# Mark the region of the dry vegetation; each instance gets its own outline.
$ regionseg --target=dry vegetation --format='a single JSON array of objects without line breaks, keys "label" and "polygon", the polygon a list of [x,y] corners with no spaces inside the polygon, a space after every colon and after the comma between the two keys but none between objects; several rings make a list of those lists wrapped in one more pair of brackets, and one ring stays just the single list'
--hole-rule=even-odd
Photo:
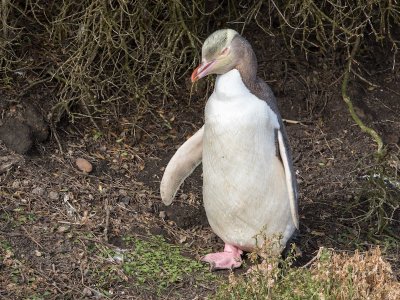
[{"label": "dry vegetation", "polygon": [[331,250],[320,248],[317,255],[307,268],[291,268],[291,259],[275,262],[280,264],[280,268],[271,267],[271,258],[269,264],[259,265],[245,276],[239,277],[232,274],[229,278],[229,283],[222,287],[215,299],[325,299],[339,300],[356,299],[380,299],[395,300],[400,298],[400,284],[393,275],[390,265],[383,260],[379,247],[362,254],[357,251],[352,255],[344,253],[336,253]]},{"label": "dry vegetation", "polygon": [[[332,66],[329,85],[338,89],[352,117],[361,129],[373,137],[381,154],[385,152],[380,135],[359,117],[348,94],[349,81],[356,79],[373,88],[378,86],[368,80],[369,70],[365,62],[375,49],[384,49],[392,61],[391,68],[395,68],[400,36],[400,2],[395,0],[280,1],[266,0],[186,1],[180,0],[124,1],[88,1],[2,0],[1,4],[0,43],[0,88],[13,96],[9,102],[16,102],[38,87],[51,91],[51,97],[36,103],[46,111],[54,138],[66,118],[70,123],[89,125],[91,134],[66,143],[81,156],[92,155],[91,159],[99,164],[102,160],[112,162],[112,176],[77,174],[71,165],[72,155],[60,152],[60,158],[52,153],[50,170],[41,169],[41,182],[50,182],[54,173],[63,180],[60,186],[52,182],[46,189],[70,196],[77,209],[71,216],[63,212],[68,200],[59,207],[59,198],[42,207],[41,196],[33,195],[32,202],[22,203],[31,193],[30,187],[7,171],[3,179],[8,185],[0,194],[7,200],[1,203],[1,229],[11,231],[0,237],[0,275],[7,279],[0,286],[0,297],[4,286],[20,298],[45,299],[62,295],[70,298],[96,296],[111,297],[108,291],[137,292],[139,299],[153,296],[152,285],[157,284],[166,289],[178,282],[181,286],[199,284],[188,295],[195,297],[197,292],[214,294],[216,287],[209,288],[209,277],[200,265],[181,255],[181,249],[163,242],[149,243],[130,236],[123,236],[126,244],[135,244],[152,253],[136,273],[131,270],[137,268],[137,255],[144,255],[133,247],[127,252],[124,264],[118,261],[121,249],[108,243],[107,231],[110,223],[110,237],[129,233],[128,223],[139,227],[155,216],[146,211],[147,204],[152,210],[158,198],[154,191],[132,182],[144,168],[144,159],[157,160],[155,148],[164,147],[174,133],[170,124],[176,115],[163,109],[173,107],[186,83],[187,70],[192,68],[198,59],[201,42],[212,31],[221,27],[232,27],[240,32],[252,28],[266,35],[282,38],[295,63],[294,68],[300,68],[303,60],[318,66],[325,71]],[[294,268],[291,259],[275,261],[281,268],[257,270],[245,276],[231,274],[229,284],[223,286],[215,293],[218,299],[368,299],[399,299],[399,284],[379,248],[350,254],[321,249],[314,260],[303,268]],[[333,203],[333,209],[347,209],[340,218],[351,217],[352,232],[346,234],[370,241],[380,234],[390,237],[387,248],[398,249],[398,234],[395,228],[399,209],[399,189],[389,185],[397,181],[400,165],[397,151],[389,154],[384,162],[362,157],[360,164],[368,164],[364,189],[344,208]],[[129,139],[147,131],[152,135],[166,135],[156,144],[127,143]],[[317,125],[311,129],[307,129],[317,152],[323,152],[323,144],[343,143],[336,137],[328,142],[324,134],[314,142],[313,131],[323,130]],[[188,241],[193,244],[193,236],[169,224],[173,242]],[[58,268],[50,277],[30,263],[36,260],[45,266],[51,262]],[[30,162],[30,168],[18,170],[28,179],[37,176],[37,162]],[[25,235],[37,245],[37,252],[26,254],[23,239]],[[164,263],[167,276],[154,279],[153,267]],[[53,245],[52,234],[57,236],[58,258],[44,252]],[[104,150],[95,149],[101,133],[116,140],[103,142]],[[74,262],[68,251],[79,254],[79,270],[67,269]],[[161,127],[143,126],[147,116],[160,120]],[[124,190],[135,204],[123,205],[116,200],[128,196],[117,194]],[[72,225],[64,232],[56,220],[70,220]],[[43,220],[49,231],[43,231],[36,220]],[[390,261],[398,264],[398,259],[392,251]],[[169,251],[168,262],[162,260],[164,251]],[[158,220],[154,227],[166,226],[163,221]],[[107,223],[103,218],[104,210],[108,212]],[[188,124],[191,130],[199,124]],[[196,236],[202,244],[207,240]],[[316,101],[324,100],[317,95]]]},{"label": "dry vegetation", "polygon": [[[22,1],[3,0],[1,10],[2,20],[1,27],[0,64],[3,84],[10,85],[18,74],[31,78],[31,84],[24,87],[26,91],[36,84],[45,82],[51,85],[57,84],[57,97],[52,104],[53,121],[58,121],[65,112],[73,118],[89,117],[97,128],[96,117],[110,115],[117,120],[123,111],[135,111],[131,121],[133,130],[140,116],[150,107],[154,107],[172,99],[177,83],[197,59],[201,42],[208,33],[224,24],[230,25],[241,31],[248,25],[258,25],[268,34],[276,34],[279,30],[287,41],[287,46],[294,55],[300,50],[306,58],[314,53],[321,54],[343,63],[343,69],[361,76],[352,65],[365,41],[373,39],[385,47],[392,47],[394,58],[400,43],[393,36],[393,31],[400,22],[399,4],[393,0],[381,1],[368,0],[358,1],[303,1],[293,0],[282,3],[277,1],[226,1],[219,4],[206,1],[189,2],[180,0],[168,1],[49,1],[36,0]],[[363,126],[351,107],[351,103],[346,101],[356,122]],[[380,143],[378,135],[363,127],[368,132]],[[379,143],[379,152],[383,146]]]}]

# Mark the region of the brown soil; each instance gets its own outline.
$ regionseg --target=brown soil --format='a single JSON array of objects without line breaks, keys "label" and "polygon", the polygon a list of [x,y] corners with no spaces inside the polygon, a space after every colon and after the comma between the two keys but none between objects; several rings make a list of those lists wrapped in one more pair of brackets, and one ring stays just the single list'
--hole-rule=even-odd
[{"label": "brown soil", "polygon": [[[90,124],[67,124],[58,130],[59,145],[54,135],[45,143],[38,143],[36,151],[0,175],[0,244],[9,246],[15,250],[9,258],[4,249],[0,263],[0,295],[2,299],[22,299],[48,290],[53,296],[48,299],[82,299],[95,278],[89,274],[97,267],[89,251],[95,242],[123,246],[122,237],[128,234],[144,236],[158,233],[173,243],[190,245],[190,256],[198,259],[201,253],[222,248],[222,241],[210,230],[202,204],[200,168],[185,182],[175,201],[169,208],[161,203],[158,189],[163,170],[177,147],[203,125],[204,98],[200,95],[205,88],[189,97],[186,90],[177,100],[144,116],[141,126],[141,141],[137,143],[126,133],[129,129],[122,119],[120,124],[106,128],[99,139]],[[283,118],[296,121],[286,124],[299,183],[301,233],[299,245],[303,253],[300,264],[309,260],[321,246],[342,250],[366,249],[380,243],[398,275],[399,259],[400,213],[398,208],[393,216],[388,231],[376,233],[374,220],[362,222],[355,218],[365,212],[366,206],[355,204],[368,186],[364,175],[370,175],[383,168],[395,178],[399,169],[400,121],[400,74],[397,62],[394,72],[390,67],[390,57],[372,65],[368,79],[379,87],[372,88],[359,78],[353,77],[350,92],[359,114],[365,122],[378,130],[387,144],[387,155],[381,163],[374,158],[376,144],[354,124],[340,96],[340,81],[337,77],[337,68],[318,62],[297,62],[290,58],[276,55],[279,43],[271,39],[267,42],[251,41],[261,49],[259,54],[260,76],[267,79],[276,94]],[[190,282],[182,282],[169,297],[191,299],[212,293],[216,286],[191,286]],[[156,295],[125,284],[109,288],[114,292],[113,299],[158,299]],[[94,171],[89,174],[82,173],[74,166],[77,157],[84,157],[94,165]],[[0,156],[13,154],[1,144]],[[4,112],[10,109],[11,105],[3,105]]]}]

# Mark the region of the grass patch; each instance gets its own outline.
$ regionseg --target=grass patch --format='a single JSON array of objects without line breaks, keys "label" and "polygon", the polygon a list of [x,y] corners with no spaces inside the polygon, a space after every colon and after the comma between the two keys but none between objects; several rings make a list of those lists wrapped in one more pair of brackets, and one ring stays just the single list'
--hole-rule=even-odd
[{"label": "grass patch", "polygon": [[133,238],[128,238],[125,240],[134,246],[133,251],[126,252],[123,267],[125,274],[135,277],[138,284],[143,284],[147,283],[156,284],[161,291],[174,283],[181,281],[187,276],[200,271],[207,271],[206,267],[198,261],[181,255],[181,250],[178,246],[169,244],[160,236],[156,236],[147,241],[140,240]]},{"label": "grass patch", "polygon": [[276,258],[276,259],[260,265],[250,272],[243,276],[237,276],[232,273],[229,278],[229,283],[222,286],[217,292],[215,299],[219,300],[232,299],[333,299],[400,299],[400,284],[394,277],[390,266],[383,258],[379,248],[373,249],[362,254],[357,251],[353,254],[337,253],[327,249],[321,248],[314,260],[307,268],[295,268],[291,267],[292,258],[284,260]]},{"label": "grass patch", "polygon": [[34,223],[37,219],[37,217],[35,213],[30,212],[26,211],[26,208],[20,206],[8,211],[4,211],[0,212],[0,222],[4,222],[4,224],[8,224],[9,227],[13,229],[23,225],[28,225]]},{"label": "grass patch", "polygon": [[108,289],[116,284],[127,283],[152,293],[160,294],[173,285],[183,283],[188,280],[192,285],[198,282],[207,282],[214,278],[214,275],[210,273],[207,267],[198,261],[182,255],[182,248],[178,246],[167,243],[161,236],[153,236],[146,240],[140,239],[136,237],[129,236],[124,238],[126,249],[112,249],[103,245],[96,244],[97,252],[103,263],[101,268],[97,267],[91,277],[97,282],[97,286],[104,294],[108,294]]}]

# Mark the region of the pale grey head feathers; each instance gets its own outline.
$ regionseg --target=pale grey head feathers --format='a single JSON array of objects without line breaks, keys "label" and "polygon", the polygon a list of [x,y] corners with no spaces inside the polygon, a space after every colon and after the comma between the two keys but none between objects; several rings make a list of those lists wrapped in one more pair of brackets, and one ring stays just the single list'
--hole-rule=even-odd
[{"label": "pale grey head feathers", "polygon": [[255,60],[255,56],[249,43],[234,30],[230,29],[221,29],[223,30],[218,30],[210,35],[205,41],[202,48],[202,59],[200,64],[193,72],[191,77],[192,83],[210,74],[224,74],[235,68],[239,70],[241,65],[243,65],[248,69],[250,68],[249,74],[255,75],[256,71],[256,62],[255,64],[248,58]]},{"label": "pale grey head feathers", "polygon": [[209,60],[219,55],[222,50],[230,45],[233,39],[236,35],[240,35],[234,30],[230,29],[222,29],[216,31],[209,36],[205,41],[202,48],[202,58],[208,60]]}]

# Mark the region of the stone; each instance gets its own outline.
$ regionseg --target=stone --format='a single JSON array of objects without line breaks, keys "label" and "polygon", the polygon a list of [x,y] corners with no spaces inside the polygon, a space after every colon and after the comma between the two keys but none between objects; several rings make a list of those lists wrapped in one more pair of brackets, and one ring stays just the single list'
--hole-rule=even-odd
[{"label": "stone", "polygon": [[86,173],[90,173],[93,169],[93,167],[91,163],[85,159],[83,158],[77,158],[76,160],[76,164],[79,169],[80,170]]},{"label": "stone", "polygon": [[19,180],[15,180],[14,182],[13,180],[12,187],[12,188],[17,189],[19,188],[21,183],[20,182]]},{"label": "stone", "polygon": [[49,128],[47,124],[44,119],[36,108],[32,105],[31,104],[26,102],[27,103],[23,103],[23,105],[22,116],[25,122],[31,129],[35,140],[39,142],[44,142],[42,141],[48,140],[47,139],[49,135]]},{"label": "stone", "polygon": [[39,196],[43,196],[44,192],[45,192],[44,189],[45,188],[40,187],[36,187],[32,190],[32,194],[34,194]]},{"label": "stone", "polygon": [[126,204],[124,205],[129,205],[131,200],[132,199],[128,196],[122,196],[124,197],[120,197],[119,200],[120,202]]},{"label": "stone", "polygon": [[66,225],[62,225],[57,228],[57,232],[62,233],[63,233],[69,230],[70,228],[70,227]]},{"label": "stone", "polygon": [[13,118],[9,118],[11,119],[6,120],[4,124],[0,128],[0,138],[8,149],[20,154],[27,154],[33,145],[33,139],[32,132],[29,126],[18,120]]},{"label": "stone", "polygon": [[58,200],[59,198],[59,196],[58,192],[54,191],[50,191],[48,196],[50,196],[48,197],[52,200]]}]

